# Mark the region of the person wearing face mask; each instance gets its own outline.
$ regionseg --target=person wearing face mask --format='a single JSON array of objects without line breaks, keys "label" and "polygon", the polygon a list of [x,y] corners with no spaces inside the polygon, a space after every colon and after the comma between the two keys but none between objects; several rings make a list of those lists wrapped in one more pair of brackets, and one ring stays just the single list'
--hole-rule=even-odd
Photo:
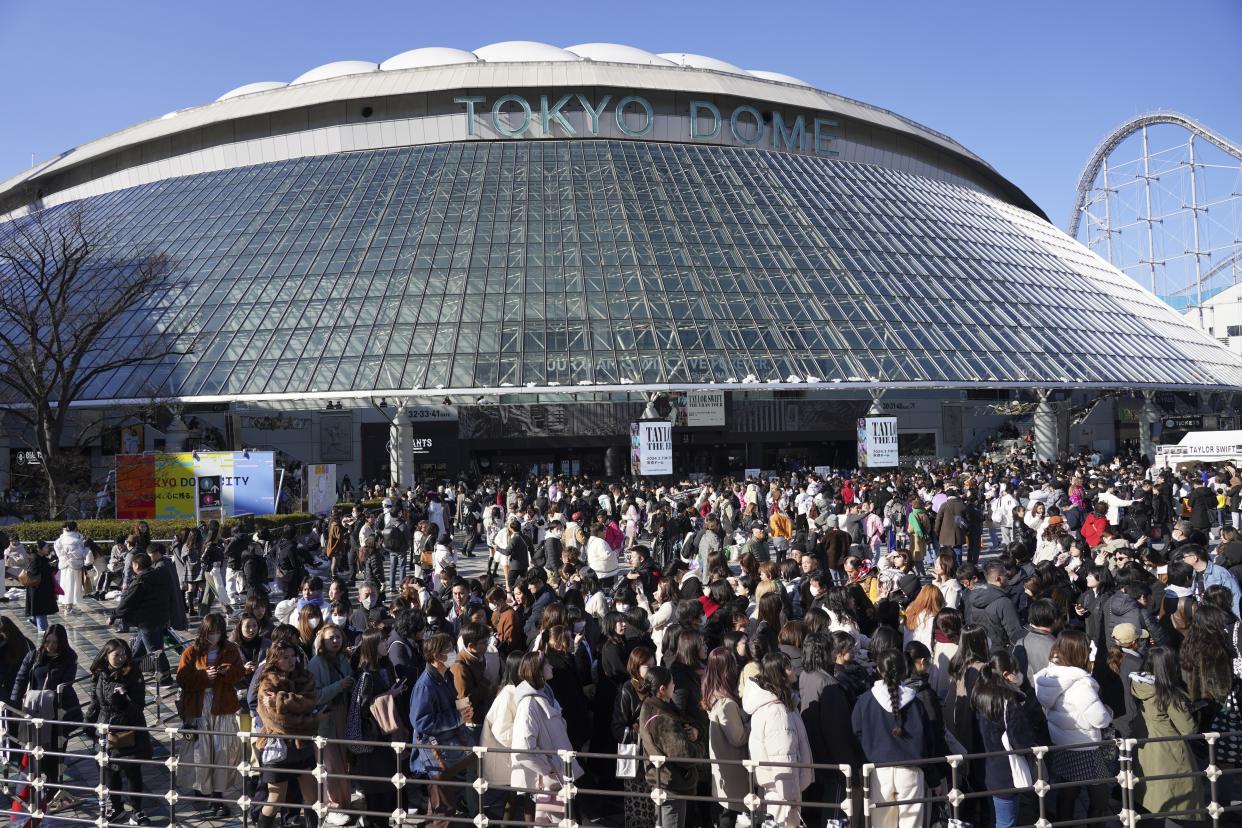
[{"label": "person wearing face mask", "polygon": [[437,785],[436,781],[451,781],[459,778],[472,757],[470,753],[445,747],[468,745],[470,737],[463,726],[463,718],[450,672],[456,656],[453,638],[446,633],[436,633],[425,639],[422,650],[427,667],[418,678],[411,692],[409,709],[413,742],[430,746],[414,750],[410,762],[410,772],[421,780],[429,780],[427,814],[435,824],[436,817],[451,816],[456,810],[461,794],[461,788]]},{"label": "person wearing face mask", "polygon": [[[318,735],[329,739],[344,740],[351,689],[354,683],[353,670],[345,650],[345,633],[338,625],[329,623],[320,627],[315,638],[315,654],[308,666],[317,688],[316,704],[320,713]],[[345,774],[347,770],[344,744],[341,740],[327,743],[322,749],[322,760],[328,775],[324,783],[326,803],[334,812],[325,819],[325,825],[342,825],[350,819],[339,810],[350,806],[350,783]]]},{"label": "person wearing face mask", "polygon": [[524,655],[518,667],[519,684],[515,692],[515,709],[511,733],[512,748],[516,751],[539,751],[529,753],[521,752],[513,754],[513,768],[509,782],[513,786],[538,790],[534,797],[536,803],[535,824],[557,824],[564,815],[564,805],[557,800],[556,793],[562,786],[581,776],[583,772],[576,759],[571,761],[568,778],[564,762],[557,753],[574,749],[561,708],[550,686],[553,670],[542,653],[535,652]]},{"label": "person wearing face mask", "polygon": [[83,722],[109,725],[107,744],[109,761],[105,768],[105,781],[111,793],[110,799],[104,803],[103,817],[110,822],[120,822],[124,812],[122,792],[128,792],[132,811],[127,822],[131,825],[149,825],[150,821],[142,809],[142,766],[134,760],[150,759],[152,755],[149,732],[137,728],[146,727],[145,706],[145,690],[142,674],[127,643],[120,639],[110,639],[103,647],[90,668],[92,682],[90,703]]},{"label": "person wearing face mask", "polygon": [[508,595],[502,587],[492,587],[486,596],[490,617],[490,624],[496,635],[498,651],[503,658],[511,652],[526,650],[526,639],[521,619],[517,610],[508,603]]},{"label": "person wearing face mask", "polygon": [[348,604],[344,602],[333,602],[328,608],[324,617],[324,625],[332,624],[339,628],[344,636],[346,649],[352,648],[361,631],[351,626]]},{"label": "person wearing face mask", "polygon": [[224,793],[239,782],[236,766],[240,760],[240,742],[234,735],[238,729],[236,715],[240,708],[235,686],[246,677],[246,662],[238,645],[225,638],[225,617],[219,613],[211,613],[201,620],[195,640],[182,652],[176,676],[177,683],[181,689],[183,724],[187,729],[209,731],[215,735],[199,734],[193,736],[187,760],[197,764],[193,771],[195,790],[218,800],[211,808],[212,817],[228,817],[230,811],[223,801]]},{"label": "person wearing face mask", "polygon": [[322,613],[318,606],[312,605],[307,605],[297,612],[295,625],[298,629],[303,652],[307,661],[314,656],[314,641],[323,622]]},{"label": "person wearing face mask", "polygon": [[373,584],[369,582],[360,586],[358,590],[358,605],[351,610],[349,617],[349,625],[357,630],[365,630],[370,625],[370,613],[378,604],[378,588]]}]

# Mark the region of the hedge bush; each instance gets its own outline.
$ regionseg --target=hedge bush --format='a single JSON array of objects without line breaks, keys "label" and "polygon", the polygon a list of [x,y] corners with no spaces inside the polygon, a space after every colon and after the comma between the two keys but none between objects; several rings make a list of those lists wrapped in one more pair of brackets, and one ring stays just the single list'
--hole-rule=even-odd
[{"label": "hedge bush", "polygon": [[[362,503],[365,509],[372,510],[377,510],[381,508],[383,503],[384,498],[376,498],[374,499],[364,499]],[[353,501],[340,501],[335,506],[347,513],[350,512],[355,504]]]},{"label": "hedge bush", "polygon": [[[130,534],[136,521],[108,519],[86,519],[77,521],[78,529],[84,538],[93,539],[98,543],[112,543],[117,536]],[[13,537],[25,542],[41,540],[54,541],[61,533],[64,521],[37,521],[7,525],[0,528]],[[197,527],[198,521],[189,519],[148,520],[153,539],[160,540],[172,538],[179,530]],[[256,516],[253,521],[257,527],[277,528],[292,524],[308,524],[316,520],[318,516],[302,513]],[[237,519],[228,519],[221,523],[226,532],[241,521]]]}]

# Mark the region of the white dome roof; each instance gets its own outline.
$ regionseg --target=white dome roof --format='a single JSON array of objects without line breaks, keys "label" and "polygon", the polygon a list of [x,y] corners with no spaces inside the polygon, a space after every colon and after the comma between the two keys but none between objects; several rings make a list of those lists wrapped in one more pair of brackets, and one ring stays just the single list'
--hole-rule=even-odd
[{"label": "white dome roof", "polygon": [[505,41],[488,45],[474,50],[474,53],[479,59],[492,62],[534,62],[557,61],[578,61],[583,58],[571,52],[549,44],[531,41]]},{"label": "white dome roof", "polygon": [[379,64],[379,69],[383,71],[478,62],[478,58],[471,52],[449,47],[424,47],[403,52],[384,61]]},{"label": "white dome roof", "polygon": [[300,75],[290,82],[290,86],[350,75],[367,73],[377,71],[379,67],[377,63],[367,61],[351,60],[346,60],[328,63],[318,66]]},{"label": "white dome roof", "polygon": [[665,66],[674,65],[672,61],[655,54],[639,48],[623,44],[605,43],[588,43],[566,47],[566,50],[584,58],[594,61],[649,65],[661,65]]},{"label": "white dome roof", "polygon": [[268,82],[258,82],[246,84],[231,90],[218,97],[216,100],[221,101],[249,94],[285,87],[289,84],[285,82],[266,81]]},{"label": "white dome roof", "polygon": [[710,70],[741,75],[748,75],[749,73],[737,66],[711,57],[687,53],[661,53],[659,56],[669,60],[676,64],[684,67]]},{"label": "white dome roof", "polygon": [[781,73],[762,70],[747,70],[748,74],[761,79],[809,87],[813,85],[798,78]]}]

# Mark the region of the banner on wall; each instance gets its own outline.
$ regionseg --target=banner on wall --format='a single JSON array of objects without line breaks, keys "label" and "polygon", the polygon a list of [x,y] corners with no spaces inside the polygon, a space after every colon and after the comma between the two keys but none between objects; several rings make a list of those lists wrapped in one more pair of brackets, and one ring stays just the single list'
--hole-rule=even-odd
[{"label": "banner on wall", "polygon": [[270,452],[198,452],[117,456],[117,480],[116,515],[118,519],[217,519],[247,514],[272,514],[275,510],[274,483],[274,454]]},{"label": "banner on wall", "polygon": [[858,467],[863,468],[880,468],[895,467],[899,465],[899,445],[897,431],[897,417],[866,417],[857,419]]},{"label": "banner on wall", "polygon": [[723,390],[699,390],[679,393],[676,398],[677,414],[676,425],[686,427],[700,427],[721,428],[725,427],[725,395]]},{"label": "banner on wall", "polygon": [[673,471],[672,448],[672,424],[665,421],[643,421],[631,424],[631,472],[633,476],[654,476],[671,475]]},{"label": "banner on wall", "polygon": [[307,484],[308,508],[311,514],[326,515],[330,513],[336,504],[336,464],[313,464],[307,466]]}]

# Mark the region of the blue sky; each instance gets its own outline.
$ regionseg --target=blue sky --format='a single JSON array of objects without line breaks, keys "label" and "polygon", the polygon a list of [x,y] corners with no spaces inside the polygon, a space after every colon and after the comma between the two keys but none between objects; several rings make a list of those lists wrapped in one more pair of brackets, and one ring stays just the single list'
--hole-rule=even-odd
[{"label": "blue sky", "polygon": [[338,59],[379,60],[418,46],[445,45],[468,49],[501,40],[530,39],[561,45],[598,41],[623,42],[654,51],[698,52],[740,65],[794,74],[822,88],[894,110],[954,137],[1027,191],[1059,226],[1065,222],[1081,167],[1095,146],[1114,126],[1143,111],[1160,108],[1182,111],[1236,140],[1242,140],[1238,80],[1242,75],[1242,2],[1238,0],[1121,0],[1017,2],[998,0],[767,3],[759,2],[490,2],[451,3],[305,0],[65,2],[58,0],[0,0],[0,114],[0,179],[64,149],[172,110],[210,101],[228,89],[257,80],[289,80],[312,66]]}]

